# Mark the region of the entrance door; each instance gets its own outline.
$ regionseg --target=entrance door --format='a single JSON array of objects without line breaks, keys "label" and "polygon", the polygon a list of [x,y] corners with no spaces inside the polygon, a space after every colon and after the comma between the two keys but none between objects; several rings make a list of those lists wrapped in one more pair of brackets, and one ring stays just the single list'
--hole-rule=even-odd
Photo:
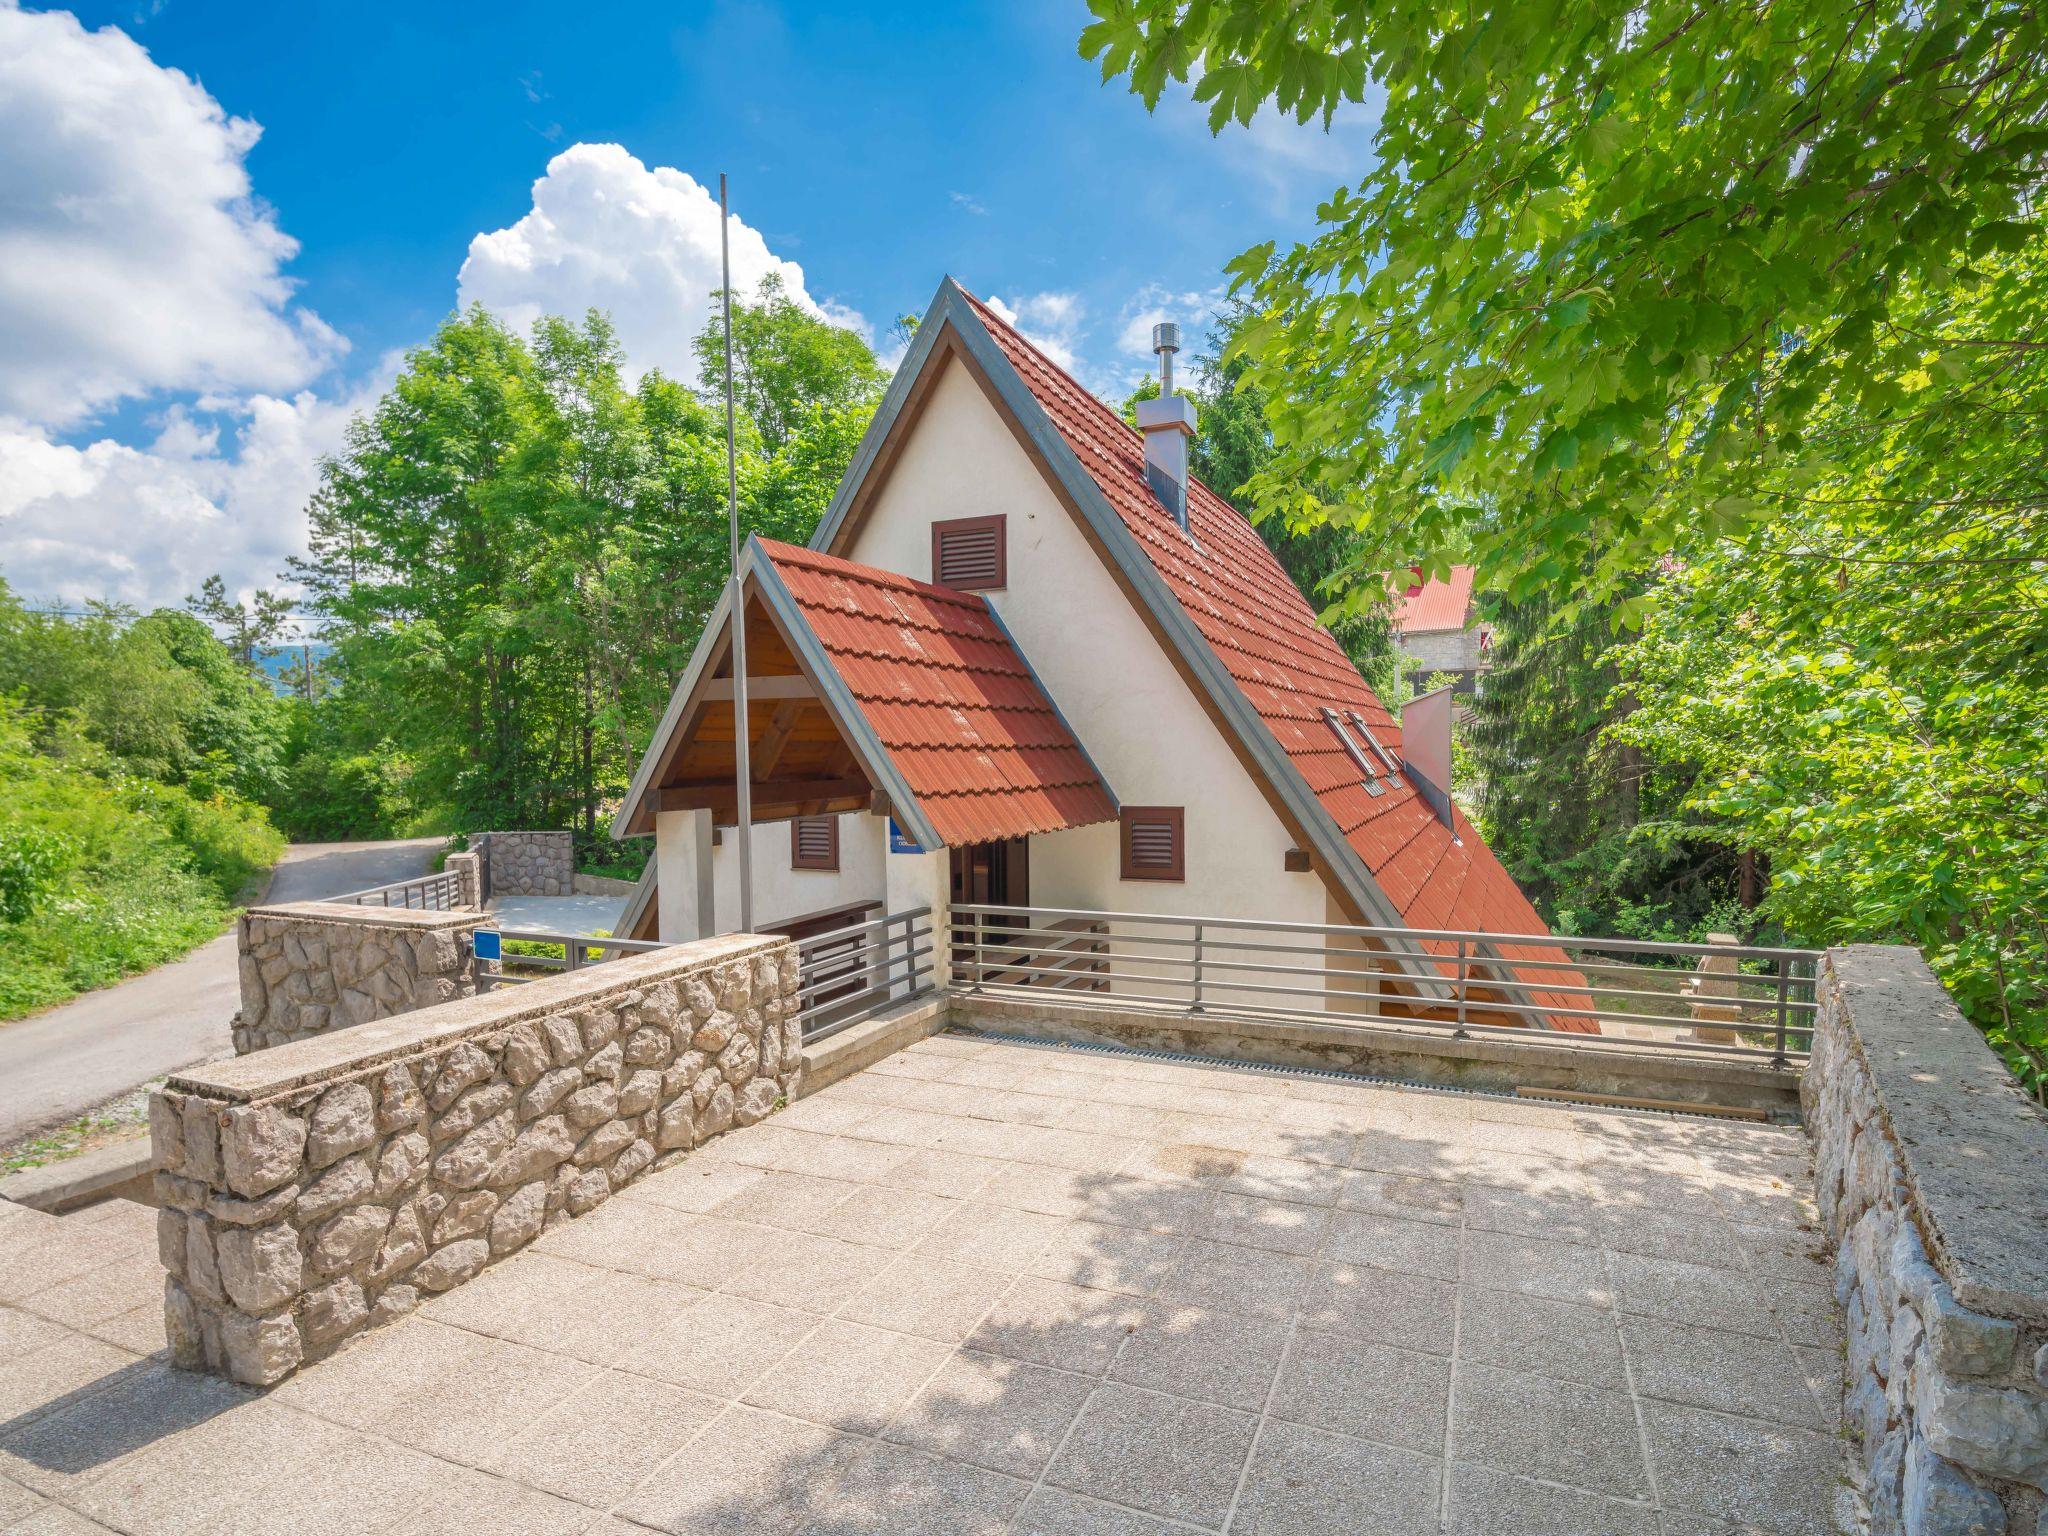
[{"label": "entrance door", "polygon": [[[950,851],[950,889],[952,904],[1025,906],[1029,904],[1028,842],[1023,838],[966,846],[954,846]],[[953,960],[956,968],[968,966],[972,960],[973,918],[954,924]],[[1012,927],[1029,927],[1029,919],[993,917],[980,920],[984,939],[993,932]],[[960,972],[974,979],[972,970]]]}]

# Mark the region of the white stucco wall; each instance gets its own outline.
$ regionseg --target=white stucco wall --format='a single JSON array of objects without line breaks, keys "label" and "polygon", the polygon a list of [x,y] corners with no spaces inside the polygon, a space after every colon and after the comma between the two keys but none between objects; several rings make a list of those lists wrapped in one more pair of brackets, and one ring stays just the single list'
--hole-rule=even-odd
[{"label": "white stucco wall", "polygon": [[[761,822],[752,829],[753,924],[757,930],[830,909],[885,898],[884,856],[887,820],[864,812],[840,816],[840,868],[835,872],[800,870],[791,867],[790,821]],[[708,813],[664,812],[657,817],[656,850],[661,939],[671,942],[736,930],[739,924],[739,860],[736,828],[726,827],[710,856],[711,913],[707,923],[698,913],[695,841],[699,825],[708,826]]]},{"label": "white stucco wall", "polygon": [[1030,890],[1033,905],[1324,923],[1327,897],[1320,878],[1283,869],[1291,838],[1091,546],[962,364],[954,360],[939,381],[850,550],[849,558],[929,580],[932,521],[1001,512],[1007,516],[1008,586],[986,594],[1122,804],[1185,807],[1187,879],[1179,884],[1120,880],[1118,831],[1114,822],[1031,839]]}]

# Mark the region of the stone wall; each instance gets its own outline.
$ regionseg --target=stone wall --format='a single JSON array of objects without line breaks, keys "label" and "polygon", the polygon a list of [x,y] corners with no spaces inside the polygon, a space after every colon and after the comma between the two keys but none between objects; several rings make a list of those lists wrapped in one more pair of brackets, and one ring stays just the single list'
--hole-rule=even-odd
[{"label": "stone wall", "polygon": [[489,867],[490,892],[493,898],[512,896],[567,896],[573,894],[573,837],[568,831],[491,831],[480,839]]},{"label": "stone wall", "polygon": [[231,1029],[236,1052],[244,1054],[453,1000],[475,993],[468,935],[487,918],[480,912],[444,912],[320,903],[304,903],[252,909],[239,919],[237,930],[241,1006]]},{"label": "stone wall", "polygon": [[795,946],[782,938],[733,935],[649,952],[178,1074],[150,1102],[168,1338],[176,1364],[259,1385],[276,1381],[361,1331],[409,1312],[424,1295],[447,1290],[731,1125],[757,1122],[797,1091],[801,1071]]},{"label": "stone wall", "polygon": [[2032,1106],[1912,949],[1855,945],[1831,952],[1822,976],[1818,1027],[1803,1093],[1817,1164],[1817,1195],[1823,1226],[1837,1245],[1836,1290],[1848,1322],[1844,1412],[1874,1536],[2048,1536],[2048,1184],[2048,1117]]}]

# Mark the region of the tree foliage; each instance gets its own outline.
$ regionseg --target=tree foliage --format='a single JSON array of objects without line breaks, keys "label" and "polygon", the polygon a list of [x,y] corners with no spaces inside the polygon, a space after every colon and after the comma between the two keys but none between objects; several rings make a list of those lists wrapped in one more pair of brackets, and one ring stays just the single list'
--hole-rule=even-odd
[{"label": "tree foliage", "polygon": [[1694,846],[1703,869],[1735,852],[1770,868],[1765,912],[1802,938],[1918,941],[1964,1005],[2036,1082],[2048,1033],[2048,952],[2039,921],[2047,815],[2038,770],[2048,623],[2039,428],[2048,417],[2048,268],[2036,209],[2048,143],[2048,19],[2031,7],[1926,6],[1907,0],[1778,0],[1764,5],[1396,0],[1279,8],[1248,0],[1098,0],[1081,48],[1147,99],[1188,80],[1218,126],[1271,103],[1307,122],[1383,94],[1376,164],[1321,205],[1312,239],[1248,250],[1231,271],[1254,316],[1236,337],[1248,385],[1265,391],[1276,451],[1253,485],[1266,514],[1356,531],[1351,602],[1373,602],[1387,570],[1473,559],[1508,613],[1549,612],[1526,658],[1556,685],[1520,721],[1498,716],[1494,754],[1519,804],[1496,803],[1494,837],[1529,849],[1528,873],[1580,891],[1607,822],[1568,792],[1538,836],[1544,743],[1578,734],[1595,777],[1611,751],[1636,751],[1673,799],[1619,845]]},{"label": "tree foliage", "polygon": [[[299,569],[335,650],[327,670],[339,684],[303,737],[302,776],[342,794],[358,831],[382,817],[440,830],[576,825],[593,832],[603,803],[621,792],[646,736],[715,603],[728,569],[723,411],[657,371],[628,386],[610,322],[594,311],[579,324],[546,317],[521,339],[480,308],[446,321],[373,410],[352,424],[345,451],[327,464],[311,511],[312,557]],[[805,313],[771,281],[734,311],[735,373],[748,414],[738,423],[742,531],[802,542],[816,525],[872,411],[883,375],[860,338]],[[399,773],[373,771],[381,758],[404,765]]]}]

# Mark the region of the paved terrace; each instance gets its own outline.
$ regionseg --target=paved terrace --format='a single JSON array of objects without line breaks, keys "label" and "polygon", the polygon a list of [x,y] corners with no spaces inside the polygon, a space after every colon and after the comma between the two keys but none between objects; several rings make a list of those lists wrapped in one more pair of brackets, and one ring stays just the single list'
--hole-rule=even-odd
[{"label": "paved terrace", "polygon": [[1032,1533],[1037,1536],[1161,1536],[1170,1532],[1675,1536],[1754,1530],[1800,1536],[1831,1530],[1840,1468],[1838,1322],[1811,1226],[1805,1146],[1796,1130],[1550,1106],[939,1036],[709,1147],[265,1395],[163,1365],[152,1211],[118,1202],[62,1220],[10,1207],[0,1218],[0,1531],[545,1533]]}]

